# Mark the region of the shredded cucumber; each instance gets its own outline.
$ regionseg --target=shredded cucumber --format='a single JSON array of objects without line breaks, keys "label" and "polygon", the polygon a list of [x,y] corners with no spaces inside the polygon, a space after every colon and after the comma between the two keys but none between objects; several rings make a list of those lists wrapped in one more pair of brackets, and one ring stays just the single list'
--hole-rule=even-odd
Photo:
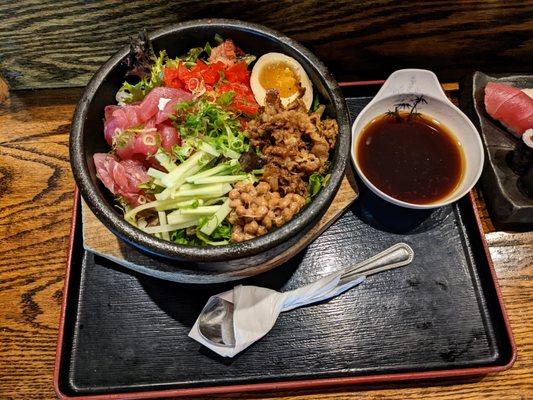
[{"label": "shredded cucumber", "polygon": [[231,211],[230,202],[228,198],[219,208],[217,212],[212,215],[202,227],[200,227],[200,231],[206,235],[211,235],[216,228],[218,227]]}]

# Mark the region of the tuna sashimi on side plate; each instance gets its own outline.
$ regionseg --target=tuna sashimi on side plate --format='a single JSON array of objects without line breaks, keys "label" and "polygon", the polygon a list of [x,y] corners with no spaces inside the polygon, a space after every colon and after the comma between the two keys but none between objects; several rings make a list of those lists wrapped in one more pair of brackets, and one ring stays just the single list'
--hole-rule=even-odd
[{"label": "tuna sashimi on side plate", "polygon": [[519,138],[529,129],[533,129],[533,98],[528,95],[531,91],[526,92],[515,87],[501,83],[493,82],[489,82],[485,88],[485,94],[484,101],[487,113],[493,118],[497,120],[501,123],[512,133]]}]

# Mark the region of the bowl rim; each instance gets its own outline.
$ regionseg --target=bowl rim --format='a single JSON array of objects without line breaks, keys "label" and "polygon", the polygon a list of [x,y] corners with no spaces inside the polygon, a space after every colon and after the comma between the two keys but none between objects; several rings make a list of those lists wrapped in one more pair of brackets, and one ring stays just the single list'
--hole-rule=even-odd
[{"label": "bowl rim", "polygon": [[70,157],[74,178],[84,199],[91,210],[104,225],[123,240],[154,255],[195,262],[204,262],[227,261],[252,256],[282,244],[312,223],[318,223],[318,216],[323,214],[333,199],[343,178],[347,162],[351,136],[348,112],[344,98],[336,81],[323,63],[306,48],[294,40],[276,31],[258,24],[231,19],[197,19],[165,26],[148,35],[151,40],[156,40],[161,37],[194,29],[203,28],[207,25],[259,34],[293,49],[303,61],[304,69],[315,69],[331,99],[331,105],[336,110],[339,129],[336,150],[333,157],[334,161],[329,182],[309,205],[288,223],[265,235],[243,242],[220,246],[208,246],[202,247],[181,245],[160,239],[146,233],[127,222],[102,199],[92,183],[83,147],[83,129],[89,106],[95,94],[110,72],[120,64],[129,51],[129,45],[123,46],[100,67],[89,81],[82,96],[75,109],[70,135]]},{"label": "bowl rim", "polygon": [[[463,119],[475,135],[473,135],[477,151],[480,158],[478,165],[471,167],[476,171],[471,183],[466,186],[460,191],[455,190],[449,195],[441,200],[430,203],[422,204],[412,203],[400,200],[384,192],[372,183],[367,177],[360,167],[357,161],[357,153],[356,148],[362,131],[365,127],[360,127],[356,132],[356,126],[365,114],[370,112],[376,102],[372,101],[364,108],[354,121],[351,127],[351,145],[350,154],[352,163],[359,176],[370,190],[383,199],[398,206],[413,209],[433,209],[448,205],[458,200],[471,191],[481,176],[483,169],[485,156],[480,136],[475,126],[472,122],[460,109],[450,102],[446,102],[439,98],[429,95],[425,96],[450,108],[459,117]],[[378,101],[386,100],[404,94],[412,94],[408,92],[380,97]],[[468,155],[461,144],[465,163],[468,163]],[[375,118],[381,114],[377,113],[372,117]],[[431,112],[426,114],[431,116]]]}]

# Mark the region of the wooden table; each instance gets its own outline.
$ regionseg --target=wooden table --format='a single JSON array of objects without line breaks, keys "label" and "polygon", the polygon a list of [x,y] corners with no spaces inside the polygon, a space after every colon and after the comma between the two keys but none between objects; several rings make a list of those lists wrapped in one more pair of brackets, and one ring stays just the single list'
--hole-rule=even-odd
[{"label": "wooden table", "polygon": [[[317,2],[308,0],[296,2],[288,0],[254,2],[253,6],[241,1],[217,0],[198,2],[157,0],[152,2],[109,0],[82,2],[42,0],[11,0],[0,3],[0,182],[0,399],[53,399],[52,376],[74,188],[68,157],[68,133],[73,109],[82,92],[78,87],[84,86],[97,67],[124,43],[126,37],[145,27],[151,30],[186,19],[209,17],[239,18],[264,24],[285,33],[302,42],[325,61],[338,78],[343,80],[380,79],[395,69],[414,66],[436,70],[441,79],[456,81],[467,72],[478,68],[488,72],[531,71],[533,51],[531,16],[533,2],[526,0],[498,2],[473,0],[428,2],[362,1]],[[233,395],[219,398],[373,399],[377,398],[404,399],[434,398],[441,399],[533,399],[533,234],[496,231],[487,214],[482,199],[478,197],[478,205],[518,347],[518,358],[513,368],[507,372],[466,382],[421,382],[391,386],[346,388],[316,391]],[[11,89],[38,89],[7,92],[8,83]]]},{"label": "wooden table", "polygon": [[[68,159],[68,131],[75,104],[81,95],[81,89],[56,89],[48,90],[12,92],[0,105],[0,306],[0,398],[19,399],[53,398],[52,376],[72,205],[74,186]],[[518,348],[518,359],[510,371],[468,382],[428,382],[397,385],[392,387],[363,387],[316,391],[235,395],[231,398],[270,398],[277,395],[282,398],[335,399],[370,399],[381,397],[394,399],[439,398],[462,398],[525,399],[533,397],[533,232],[517,233],[496,231],[485,210],[483,200],[478,198],[478,207],[483,218],[483,225],[502,289]]]}]

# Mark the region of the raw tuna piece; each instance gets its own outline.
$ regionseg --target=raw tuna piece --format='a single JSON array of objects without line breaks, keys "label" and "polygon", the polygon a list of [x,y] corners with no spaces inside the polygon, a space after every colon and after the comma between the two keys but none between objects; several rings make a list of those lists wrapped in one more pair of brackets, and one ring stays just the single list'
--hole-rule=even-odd
[{"label": "raw tuna piece", "polygon": [[145,130],[156,128],[156,125],[155,118],[153,118],[145,122],[144,129],[147,129]]},{"label": "raw tuna piece", "polygon": [[158,133],[155,128],[146,129],[146,128],[136,134],[128,137],[125,143],[116,146],[116,150],[117,154],[121,160],[136,159],[143,162],[147,157],[156,153],[160,142],[160,138]]},{"label": "raw tuna piece", "polygon": [[190,100],[193,96],[191,94],[180,89],[171,88],[167,87],[156,87],[150,91],[150,92],[140,104],[140,113],[141,121],[143,122],[147,121],[159,112],[159,102],[161,98],[166,98],[178,102]]},{"label": "raw tuna piece", "polygon": [[161,143],[162,147],[169,152],[172,151],[172,147],[177,144],[181,144],[181,140],[179,135],[176,129],[170,124],[166,123],[167,124],[162,124],[158,126],[159,136],[160,134]]},{"label": "raw tuna piece", "polygon": [[156,153],[159,147],[160,140],[158,132],[154,130],[149,132],[145,131],[142,132],[136,136],[135,140],[134,153],[143,155],[147,157]]},{"label": "raw tuna piece", "polygon": [[492,117],[499,121],[515,135],[519,137],[528,129],[533,128],[533,99],[519,89],[505,84],[490,82],[485,86],[485,95],[484,100],[487,113]]},{"label": "raw tuna piece", "polygon": [[131,160],[118,161],[114,156],[104,153],[96,153],[93,157],[97,173],[97,175],[107,189],[113,194],[122,196],[131,206],[135,206],[139,205],[139,198],[142,194],[142,190],[138,186],[142,183],[146,182],[150,180],[143,165],[137,161]]},{"label": "raw tuna piece", "polygon": [[104,108],[104,114],[105,120],[108,120],[112,118],[112,116],[113,112],[121,108],[121,106],[115,105],[109,105]]},{"label": "raw tuna piece", "polygon": [[[165,87],[157,87],[150,92],[141,103],[122,106],[111,105],[106,107],[104,111],[105,116],[104,127],[105,139],[111,145],[117,130],[121,132],[127,129],[140,126],[144,124],[146,128],[154,128],[156,123],[160,123],[168,119],[168,116],[174,112],[174,106],[178,103],[190,100],[193,95],[183,90]],[[160,99],[169,99],[161,111],[159,108]],[[156,119],[149,125],[146,124],[156,115]]]},{"label": "raw tuna piece", "polygon": [[170,100],[164,104],[163,110],[159,110],[156,116],[155,121],[156,124],[159,124],[167,120],[168,120],[169,116],[175,113],[175,108],[174,108],[178,103],[182,102],[182,100],[174,99],[175,100],[168,99]]},{"label": "raw tuna piece", "polygon": [[130,128],[138,126],[142,123],[139,105],[112,106],[106,106],[104,111],[105,117],[104,126],[105,140],[111,145],[114,137],[117,131],[123,131]]},{"label": "raw tuna piece", "polygon": [[113,139],[117,131],[121,131],[125,128],[123,128],[124,124],[120,121],[114,118],[104,122],[104,133],[105,139],[109,145],[112,145]]},{"label": "raw tuna piece", "polygon": [[[156,125],[154,117],[146,122],[145,126],[138,134],[125,137],[126,141],[116,146],[116,153],[121,160],[132,159],[138,160],[148,166],[154,166],[153,160],[149,156],[154,155],[160,146],[166,150],[171,151],[173,145],[181,143],[180,137],[177,131],[168,121],[161,124]],[[156,161],[155,166],[159,166]]]}]

